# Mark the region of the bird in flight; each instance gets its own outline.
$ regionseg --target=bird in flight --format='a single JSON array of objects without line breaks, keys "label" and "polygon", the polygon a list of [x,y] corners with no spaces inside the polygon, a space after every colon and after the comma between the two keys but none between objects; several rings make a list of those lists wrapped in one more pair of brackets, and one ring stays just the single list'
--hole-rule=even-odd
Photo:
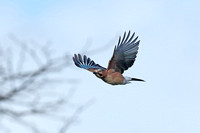
[{"label": "bird in flight", "polygon": [[86,55],[82,56],[79,54],[74,54],[73,60],[76,66],[87,70],[91,72],[101,79],[105,82],[112,85],[123,85],[129,83],[131,82],[129,81],[144,81],[144,80],[136,78],[127,77],[122,75],[125,70],[126,70],[133,65],[134,61],[135,63],[136,56],[138,52],[140,40],[137,41],[138,37],[138,36],[134,38],[135,32],[130,36],[130,30],[126,36],[126,31],[124,34],[122,39],[120,35],[119,39],[118,44],[115,46],[113,55],[108,64],[108,66],[109,67],[105,68],[96,63],[88,57]]}]

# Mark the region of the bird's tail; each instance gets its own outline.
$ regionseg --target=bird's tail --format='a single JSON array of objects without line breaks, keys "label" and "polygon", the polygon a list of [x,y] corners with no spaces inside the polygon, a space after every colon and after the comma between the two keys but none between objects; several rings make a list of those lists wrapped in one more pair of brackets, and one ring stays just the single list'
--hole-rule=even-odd
[{"label": "bird's tail", "polygon": [[125,76],[126,81],[141,81],[145,82],[145,80],[136,78],[126,77]]},{"label": "bird's tail", "polygon": [[131,78],[131,81],[141,81],[145,82],[145,80],[136,78]]}]

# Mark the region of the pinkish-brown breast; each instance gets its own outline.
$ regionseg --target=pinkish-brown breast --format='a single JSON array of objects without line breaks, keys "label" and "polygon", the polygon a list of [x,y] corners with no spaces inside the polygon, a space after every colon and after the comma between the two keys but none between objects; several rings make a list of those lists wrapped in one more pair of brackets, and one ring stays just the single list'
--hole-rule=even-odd
[{"label": "pinkish-brown breast", "polygon": [[123,84],[124,80],[124,78],[122,74],[118,72],[108,71],[107,75],[104,80],[106,82],[113,85],[122,84]]}]

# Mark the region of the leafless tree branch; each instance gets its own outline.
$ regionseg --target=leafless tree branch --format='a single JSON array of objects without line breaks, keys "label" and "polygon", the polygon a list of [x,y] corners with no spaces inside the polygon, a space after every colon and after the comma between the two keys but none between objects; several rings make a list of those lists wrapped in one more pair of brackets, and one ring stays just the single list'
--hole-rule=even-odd
[{"label": "leafless tree branch", "polygon": [[[22,127],[27,128],[34,133],[39,133],[43,131],[38,127],[34,121],[30,122],[26,117],[35,116],[39,117],[41,115],[47,119],[54,119],[59,122],[63,123],[62,131],[66,130],[63,127],[68,128],[74,119],[78,116],[79,112],[83,111],[84,104],[79,107],[72,109],[76,112],[68,116],[62,112],[62,108],[71,104],[70,100],[74,93],[74,89],[69,89],[61,88],[63,96],[62,96],[56,91],[51,86],[53,84],[60,84],[57,88],[63,84],[70,84],[69,82],[67,83],[67,79],[59,79],[60,73],[70,66],[71,56],[69,55],[65,55],[58,57],[54,57],[48,48],[48,41],[45,45],[41,46],[34,41],[30,43],[26,43],[11,35],[10,38],[13,43],[10,47],[0,47],[0,51],[2,51],[0,55],[1,62],[0,63],[0,116],[5,116],[0,119],[0,132],[10,133],[14,132],[3,122],[6,120],[13,124],[21,125]],[[64,80],[66,82],[61,82]],[[53,93],[53,97],[51,96]]]},{"label": "leafless tree branch", "polygon": [[86,104],[81,105],[76,111],[75,109],[75,111],[71,117],[66,120],[63,124],[62,128],[61,128],[59,133],[67,133],[65,132],[69,129],[70,125],[74,123],[77,119],[80,114],[87,108],[92,104],[94,103],[94,99],[89,100]]},{"label": "leafless tree branch", "polygon": [[[72,124],[77,121],[79,115],[95,101],[90,100],[86,103],[79,106],[73,106],[71,99],[74,94],[75,90],[73,88],[67,87],[67,89],[62,87],[62,85],[67,85],[76,81],[75,79],[63,79],[60,72],[62,72],[71,65],[71,55],[64,55],[57,57],[54,56],[49,48],[50,41],[43,45],[41,45],[35,41],[23,41],[19,40],[15,35],[9,35],[13,43],[8,46],[0,47],[0,113],[0,132],[7,133],[11,133],[14,131],[6,125],[8,123],[18,125],[28,129],[33,133],[39,133],[43,132],[34,120],[27,119],[32,116],[40,118],[45,118],[48,122],[48,119],[57,121],[61,123],[59,133],[66,133]],[[88,50],[88,48],[91,44],[91,42],[86,43],[85,48],[80,51],[83,53],[96,54],[97,51],[103,51],[109,47],[111,42],[115,42],[112,39],[109,43],[99,48],[91,50]],[[65,106],[68,106],[68,108],[73,110],[71,114],[67,114],[63,112]],[[60,91],[56,91],[56,89],[60,89]]]}]

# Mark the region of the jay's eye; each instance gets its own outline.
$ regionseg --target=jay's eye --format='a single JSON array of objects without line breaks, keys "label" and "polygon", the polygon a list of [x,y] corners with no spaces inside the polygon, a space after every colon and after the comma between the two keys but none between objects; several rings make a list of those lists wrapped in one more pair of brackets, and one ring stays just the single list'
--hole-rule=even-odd
[{"label": "jay's eye", "polygon": [[101,75],[103,74],[99,73],[98,72],[99,76],[103,76]]},{"label": "jay's eye", "polygon": [[96,76],[100,78],[102,78],[104,76],[100,73],[96,73]]}]

